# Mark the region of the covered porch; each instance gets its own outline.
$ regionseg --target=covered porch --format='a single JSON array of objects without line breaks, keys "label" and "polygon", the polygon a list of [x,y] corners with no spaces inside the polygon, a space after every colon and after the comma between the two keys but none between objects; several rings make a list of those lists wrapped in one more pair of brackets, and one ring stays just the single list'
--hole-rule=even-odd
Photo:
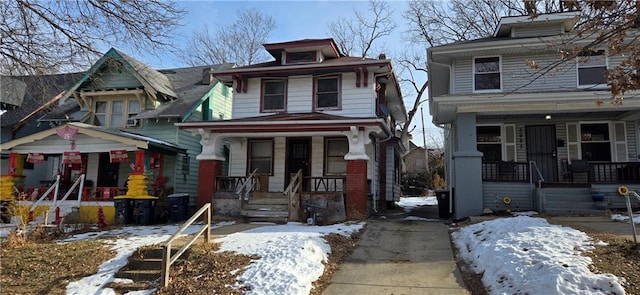
[{"label": "covered porch", "polygon": [[382,168],[380,163],[394,160],[394,155],[387,153],[387,147],[397,145],[396,141],[387,140],[393,136],[382,119],[375,118],[357,119],[320,114],[288,115],[283,114],[257,118],[232,120],[216,122],[179,123],[180,128],[187,129],[200,136],[203,152],[196,157],[200,161],[199,202],[208,202],[213,199],[215,213],[221,215],[243,215],[244,203],[257,198],[275,198],[279,196],[288,199],[280,202],[272,201],[287,208],[287,221],[301,221],[305,216],[305,207],[325,206],[328,199],[334,199],[336,206],[342,206],[343,219],[363,219],[384,201],[386,189],[384,180],[387,174],[392,174],[394,170],[389,172]]}]

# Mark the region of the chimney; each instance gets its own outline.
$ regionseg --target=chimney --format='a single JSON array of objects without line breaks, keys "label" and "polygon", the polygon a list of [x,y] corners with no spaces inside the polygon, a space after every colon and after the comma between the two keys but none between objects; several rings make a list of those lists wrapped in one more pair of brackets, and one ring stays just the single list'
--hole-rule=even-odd
[{"label": "chimney", "polygon": [[206,85],[210,84],[212,79],[211,74],[211,68],[204,68],[202,72],[202,81],[201,79],[202,84]]},{"label": "chimney", "polygon": [[381,53],[378,58],[378,59],[382,60],[386,59],[386,54],[382,53]]}]

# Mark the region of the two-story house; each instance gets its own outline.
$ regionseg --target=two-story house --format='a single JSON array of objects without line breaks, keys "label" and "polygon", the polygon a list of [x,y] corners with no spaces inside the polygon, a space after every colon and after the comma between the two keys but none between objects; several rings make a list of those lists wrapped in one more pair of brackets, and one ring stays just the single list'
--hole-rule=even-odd
[{"label": "two-story house", "polygon": [[[307,211],[317,209],[329,215],[343,213],[341,218],[356,219],[368,216],[373,210],[383,209],[386,202],[392,202],[400,196],[401,155],[404,149],[396,135],[397,124],[407,119],[400,89],[390,60],[382,56],[378,59],[343,56],[332,39],[307,39],[263,45],[275,60],[269,62],[214,72],[213,76],[235,88],[232,120],[182,123],[176,125],[201,137],[202,153],[196,157],[200,165],[200,178],[198,192],[199,204],[214,201],[217,214],[225,207],[223,190],[231,189],[234,193],[229,198],[238,199],[237,195],[246,190],[253,200],[267,192],[273,197],[286,196],[284,212],[250,212],[243,207],[243,215],[249,217],[277,216],[286,220],[297,220],[304,217],[305,204],[310,205]],[[258,180],[254,182],[248,176],[255,172]],[[228,166],[223,167],[226,153],[228,153]],[[238,212],[240,208],[236,205],[232,211]],[[336,216],[331,220],[340,220],[340,216]]]},{"label": "two-story house", "polygon": [[[143,196],[162,197],[172,192],[189,194],[195,201],[198,173],[196,157],[201,151],[200,143],[188,132],[177,128],[173,123],[206,120],[217,120],[231,117],[232,89],[214,79],[211,73],[223,69],[232,68],[232,64],[156,70],[115,49],[110,49],[88,70],[75,78],[63,92],[49,99],[58,107],[38,118],[39,125],[50,128],[2,143],[2,154],[7,157],[2,161],[2,174],[13,176],[21,195],[39,199],[51,182],[57,182],[58,200],[72,187],[75,195],[82,194],[82,200],[113,202],[114,197],[127,194],[131,185],[131,175],[144,175],[144,182],[139,184],[148,188],[148,193]],[[84,179],[82,183],[73,187],[80,177]],[[48,198],[54,198],[53,190]],[[112,205],[104,204],[112,210]]]},{"label": "two-story house", "polygon": [[[606,79],[607,69],[620,63],[623,57],[610,54],[607,49],[589,46],[597,34],[578,35],[574,28],[580,17],[579,11],[535,16],[503,17],[491,37],[442,45],[428,49],[430,110],[434,123],[444,126],[448,131],[446,135],[448,185],[454,200],[455,218],[462,218],[493,210],[539,210],[545,212],[590,211],[623,204],[625,200],[616,193],[618,185],[629,185],[638,190],[640,181],[640,102],[636,92],[628,93],[622,104],[611,103],[611,96]],[[562,53],[589,47],[574,58],[563,58]],[[600,189],[605,195],[604,202],[592,201],[591,194]],[[636,38],[638,32],[630,31]]]}]

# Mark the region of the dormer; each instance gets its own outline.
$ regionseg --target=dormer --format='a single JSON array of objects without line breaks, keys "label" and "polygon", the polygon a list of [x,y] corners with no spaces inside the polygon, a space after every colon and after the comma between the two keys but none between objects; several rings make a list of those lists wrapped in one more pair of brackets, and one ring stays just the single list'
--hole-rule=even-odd
[{"label": "dormer", "polygon": [[320,63],[328,59],[339,58],[337,57],[343,56],[339,51],[333,39],[305,39],[303,40],[279,43],[264,44],[265,49],[282,65],[307,64]]},{"label": "dormer", "polygon": [[494,32],[493,37],[499,37],[517,38],[538,37],[551,36],[564,34],[571,31],[580,18],[580,11],[571,11],[560,13],[546,14],[533,17],[528,15],[524,16],[506,17],[502,17]]}]

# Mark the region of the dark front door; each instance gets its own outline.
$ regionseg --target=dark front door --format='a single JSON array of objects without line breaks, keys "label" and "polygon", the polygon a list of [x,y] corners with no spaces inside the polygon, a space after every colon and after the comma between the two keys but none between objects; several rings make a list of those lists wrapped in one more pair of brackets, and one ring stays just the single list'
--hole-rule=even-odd
[{"label": "dark front door", "polygon": [[118,187],[118,177],[119,163],[110,163],[110,157],[108,153],[101,153],[99,156],[99,163],[98,172],[97,187]]},{"label": "dark front door", "polygon": [[[555,182],[558,180],[557,173],[558,173],[556,155],[556,142],[555,125],[540,125],[538,126],[526,126],[526,139],[527,161],[534,161],[541,173],[545,181],[551,182]],[[536,178],[537,173],[534,168],[532,177]]]},{"label": "dark front door", "polygon": [[[297,173],[301,168],[303,176],[310,176],[310,138],[298,138],[296,139],[289,139],[287,142],[287,163],[285,179],[285,185],[289,185],[291,175]],[[307,185],[305,182],[305,189]]]}]

